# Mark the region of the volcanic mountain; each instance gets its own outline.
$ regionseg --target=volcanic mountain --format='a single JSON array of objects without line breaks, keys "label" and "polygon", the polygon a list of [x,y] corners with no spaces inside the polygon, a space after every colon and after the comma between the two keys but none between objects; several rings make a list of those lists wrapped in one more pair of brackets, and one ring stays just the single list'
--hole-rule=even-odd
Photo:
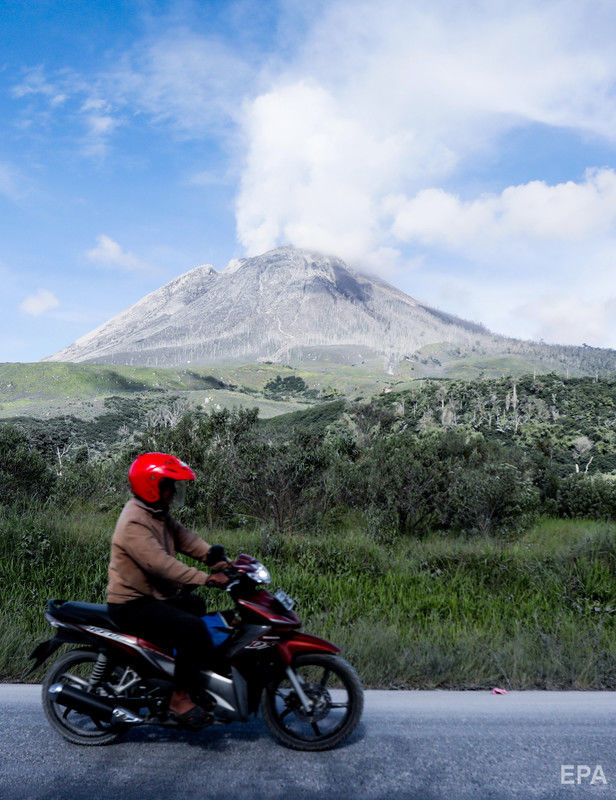
[{"label": "volcanic mountain", "polygon": [[[472,353],[486,357],[516,353],[559,361],[574,361],[579,369],[580,348],[557,347],[520,342],[492,334],[481,326],[428,307],[377,277],[358,273],[340,259],[290,247],[281,247],[256,257],[233,260],[219,273],[210,265],[196,267],[163,286],[64,349],[43,360],[157,366],[178,366],[224,362],[282,361],[286,363],[319,359],[348,364],[378,360],[390,373],[402,359],[414,358],[432,344],[459,357]],[[612,370],[616,363],[614,351],[597,351],[609,355]],[[592,347],[583,353],[588,362]]]}]

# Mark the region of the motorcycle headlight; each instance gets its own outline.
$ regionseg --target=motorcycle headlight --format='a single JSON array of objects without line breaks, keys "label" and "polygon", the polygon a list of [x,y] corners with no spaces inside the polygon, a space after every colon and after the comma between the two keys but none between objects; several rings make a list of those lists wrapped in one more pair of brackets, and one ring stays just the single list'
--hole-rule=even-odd
[{"label": "motorcycle headlight", "polygon": [[271,576],[267,568],[261,564],[259,564],[254,571],[251,576],[255,582],[267,584],[271,582]]}]

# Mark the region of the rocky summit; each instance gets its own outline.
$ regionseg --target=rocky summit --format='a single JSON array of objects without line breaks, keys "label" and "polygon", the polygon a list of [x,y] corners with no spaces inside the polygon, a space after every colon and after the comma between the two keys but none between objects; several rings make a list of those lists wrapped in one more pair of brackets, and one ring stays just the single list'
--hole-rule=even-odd
[{"label": "rocky summit", "polygon": [[[338,258],[284,246],[256,257],[232,260],[220,273],[209,265],[194,268],[144,298],[62,350],[43,360],[155,366],[179,366],[225,362],[273,361],[285,363],[322,360],[344,364],[379,363],[390,373],[401,360],[412,358],[434,346],[459,356],[475,353],[487,358],[514,352],[545,358],[550,346],[526,344],[492,334],[482,327],[424,305],[377,277],[359,273]],[[566,360],[581,348],[558,348],[558,361]]]}]

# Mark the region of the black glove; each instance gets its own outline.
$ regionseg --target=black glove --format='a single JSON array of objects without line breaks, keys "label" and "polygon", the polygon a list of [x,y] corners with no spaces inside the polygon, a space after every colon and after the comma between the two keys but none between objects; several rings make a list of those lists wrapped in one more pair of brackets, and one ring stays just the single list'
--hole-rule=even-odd
[{"label": "black glove", "polygon": [[207,553],[205,564],[209,566],[212,566],[222,561],[228,561],[223,545],[218,544],[210,547]]}]

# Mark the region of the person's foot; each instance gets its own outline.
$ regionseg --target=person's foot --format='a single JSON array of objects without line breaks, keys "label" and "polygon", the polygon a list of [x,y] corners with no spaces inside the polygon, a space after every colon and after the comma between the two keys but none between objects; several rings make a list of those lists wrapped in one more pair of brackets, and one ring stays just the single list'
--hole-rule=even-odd
[{"label": "person's foot", "polygon": [[185,690],[175,690],[170,698],[169,707],[170,711],[177,715],[182,715],[192,710],[196,705],[190,698],[188,694]]},{"label": "person's foot", "polygon": [[190,698],[187,692],[182,690],[175,690],[170,700],[169,709],[176,722],[192,730],[198,730],[213,723],[214,719],[213,715],[194,703]]}]

